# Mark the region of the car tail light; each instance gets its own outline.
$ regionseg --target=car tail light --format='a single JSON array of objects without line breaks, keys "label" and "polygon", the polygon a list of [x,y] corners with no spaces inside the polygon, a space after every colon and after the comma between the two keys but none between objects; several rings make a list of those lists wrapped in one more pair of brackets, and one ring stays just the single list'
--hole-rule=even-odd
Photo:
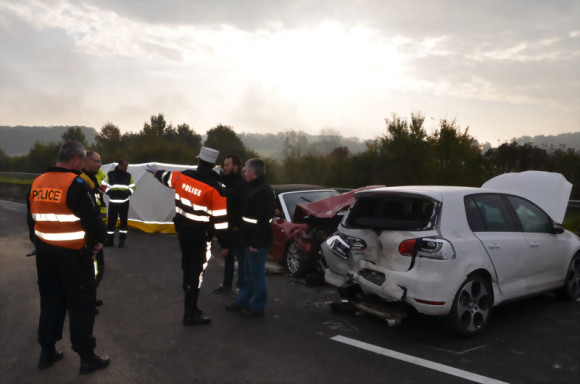
[{"label": "car tail light", "polygon": [[398,250],[401,255],[406,256],[413,256],[413,251],[416,243],[418,239],[408,239],[410,240],[405,240],[399,244]]},{"label": "car tail light", "polygon": [[405,240],[399,244],[399,253],[404,256],[412,256],[443,260],[455,259],[455,253],[452,244],[445,239],[435,238],[417,238],[415,239],[411,239]]}]

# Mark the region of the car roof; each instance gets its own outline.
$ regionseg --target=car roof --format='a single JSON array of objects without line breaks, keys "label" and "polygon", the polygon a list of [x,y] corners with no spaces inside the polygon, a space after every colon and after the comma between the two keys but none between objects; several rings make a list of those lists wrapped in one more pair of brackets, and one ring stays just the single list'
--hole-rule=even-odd
[{"label": "car roof", "polygon": [[357,192],[354,197],[374,196],[382,194],[397,194],[424,196],[442,202],[446,198],[456,198],[475,193],[495,193],[510,194],[522,197],[533,202],[543,209],[553,220],[560,223],[563,221],[571,191],[572,185],[561,174],[541,171],[526,171],[524,172],[503,174],[493,178],[484,183],[481,188],[473,187],[425,185],[417,185],[389,187]]},{"label": "car roof", "polygon": [[[401,186],[380,188],[362,191],[357,192],[355,196],[358,197],[383,195],[390,194],[388,195],[397,194],[412,195],[425,196],[438,201],[443,201],[445,195],[465,195],[467,194],[481,192],[482,188],[471,187],[449,186],[421,185],[409,185],[407,186]],[[488,188],[486,191],[490,191]]]},{"label": "car roof", "polygon": [[276,194],[279,194],[287,192],[302,191],[314,190],[327,189],[333,189],[326,187],[317,185],[305,184],[279,184],[277,185],[271,185],[271,189],[272,188]]}]

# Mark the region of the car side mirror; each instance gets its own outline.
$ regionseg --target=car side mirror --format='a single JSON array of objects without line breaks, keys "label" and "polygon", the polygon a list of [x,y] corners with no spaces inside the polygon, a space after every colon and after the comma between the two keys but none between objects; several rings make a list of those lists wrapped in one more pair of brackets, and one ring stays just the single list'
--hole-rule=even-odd
[{"label": "car side mirror", "polygon": [[564,232],[564,229],[560,223],[553,223],[552,232],[552,233],[556,234],[560,234]]},{"label": "car side mirror", "polygon": [[280,209],[276,208],[274,212],[274,216],[277,218],[278,218],[282,217],[280,216],[281,212]]}]

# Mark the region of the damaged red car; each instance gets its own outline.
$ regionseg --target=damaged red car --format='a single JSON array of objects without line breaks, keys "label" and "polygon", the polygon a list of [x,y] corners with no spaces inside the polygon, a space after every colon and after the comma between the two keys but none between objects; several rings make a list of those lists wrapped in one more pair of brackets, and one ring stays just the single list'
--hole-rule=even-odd
[{"label": "damaged red car", "polygon": [[[278,202],[283,206],[292,208],[283,213],[289,215],[275,218],[273,222],[275,244],[270,253],[273,258],[282,263],[293,276],[298,277],[311,273],[320,273],[324,270],[319,264],[321,260],[320,245],[329,236],[337,230],[338,225],[349,208],[355,201],[354,193],[360,190],[377,188],[382,186],[370,186],[346,192],[341,194],[333,189],[325,189],[295,191],[293,195],[282,193],[278,194]],[[288,220],[282,217],[292,217]]]}]

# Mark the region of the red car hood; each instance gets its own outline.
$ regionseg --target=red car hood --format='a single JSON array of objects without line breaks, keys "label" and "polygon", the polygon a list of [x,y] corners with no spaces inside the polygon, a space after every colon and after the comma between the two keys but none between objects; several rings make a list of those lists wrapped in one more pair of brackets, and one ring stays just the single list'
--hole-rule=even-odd
[{"label": "red car hood", "polygon": [[359,191],[385,187],[382,185],[378,185],[376,186],[368,186],[350,191],[339,195],[330,197],[309,203],[302,203],[297,205],[295,211],[292,221],[296,223],[300,222],[305,216],[320,218],[332,218],[340,211],[344,210],[354,203],[355,199],[355,193]]}]

